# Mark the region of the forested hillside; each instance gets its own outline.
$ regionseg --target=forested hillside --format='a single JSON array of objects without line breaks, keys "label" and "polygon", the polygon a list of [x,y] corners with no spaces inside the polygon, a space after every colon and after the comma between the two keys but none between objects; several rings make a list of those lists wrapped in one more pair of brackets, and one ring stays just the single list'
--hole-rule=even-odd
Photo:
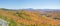
[{"label": "forested hillside", "polygon": [[0,18],[5,20],[5,21],[9,22],[9,26],[60,26],[60,11],[56,12],[57,11],[48,11],[36,10],[12,10],[4,9],[0,9]]}]

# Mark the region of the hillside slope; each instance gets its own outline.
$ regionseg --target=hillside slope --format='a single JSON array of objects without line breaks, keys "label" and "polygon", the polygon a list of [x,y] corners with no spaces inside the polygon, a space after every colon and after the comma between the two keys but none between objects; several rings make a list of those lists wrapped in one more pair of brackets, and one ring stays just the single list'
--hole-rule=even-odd
[{"label": "hillside slope", "polygon": [[[6,20],[7,22],[9,22],[9,26],[60,26],[60,19],[59,18],[60,17],[60,14],[59,14],[60,12],[56,13],[55,12],[43,12],[41,11],[41,12],[40,11],[30,11],[30,10],[17,10],[17,11],[10,11],[10,10],[0,10],[0,18]],[[55,16],[57,16],[55,17]],[[54,13],[55,13],[55,14]],[[59,15],[59,16],[58,16]],[[52,17],[51,16],[52,16]]]}]

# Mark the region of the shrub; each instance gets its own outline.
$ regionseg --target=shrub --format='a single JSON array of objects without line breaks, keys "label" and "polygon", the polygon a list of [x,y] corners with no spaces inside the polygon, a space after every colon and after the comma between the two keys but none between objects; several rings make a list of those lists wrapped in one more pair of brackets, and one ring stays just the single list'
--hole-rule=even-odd
[{"label": "shrub", "polygon": [[55,17],[52,19],[59,20],[60,20],[60,18],[56,17]]},{"label": "shrub", "polygon": [[0,18],[2,18],[2,15],[0,15]]},{"label": "shrub", "polygon": [[21,23],[20,22],[20,26],[29,26],[27,24]]},{"label": "shrub", "polygon": [[17,23],[12,19],[11,18],[9,25],[10,26],[17,26]]}]

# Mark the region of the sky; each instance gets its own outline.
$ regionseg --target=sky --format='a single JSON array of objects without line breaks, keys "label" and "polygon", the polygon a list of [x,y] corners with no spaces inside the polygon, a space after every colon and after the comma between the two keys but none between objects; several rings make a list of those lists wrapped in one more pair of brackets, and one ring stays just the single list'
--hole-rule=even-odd
[{"label": "sky", "polygon": [[4,8],[11,9],[22,9],[27,8],[40,9],[60,9],[60,0],[0,0],[0,8]]}]

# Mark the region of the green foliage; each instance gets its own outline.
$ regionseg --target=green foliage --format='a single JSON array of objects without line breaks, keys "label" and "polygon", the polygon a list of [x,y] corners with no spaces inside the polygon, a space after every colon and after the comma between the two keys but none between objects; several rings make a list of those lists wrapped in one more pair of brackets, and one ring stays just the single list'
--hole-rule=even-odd
[{"label": "green foliage", "polygon": [[17,15],[21,18],[23,18],[21,14],[23,13],[16,12]]},{"label": "green foliage", "polygon": [[22,23],[20,23],[20,26],[29,26],[29,25]]},{"label": "green foliage", "polygon": [[26,20],[32,20],[32,18],[26,14],[21,15],[24,16]]},{"label": "green foliage", "polygon": [[38,24],[31,24],[31,26],[38,26]]},{"label": "green foliage", "polygon": [[10,26],[17,26],[17,23],[12,19],[11,18],[9,25]]},{"label": "green foliage", "polygon": [[0,26],[2,26],[2,24],[0,24]]},{"label": "green foliage", "polygon": [[16,15],[17,13],[19,17],[23,19],[31,20],[31,17],[24,12],[19,12],[21,13],[17,12]]},{"label": "green foliage", "polygon": [[60,20],[60,18],[56,17],[55,17],[52,19],[59,20]]},{"label": "green foliage", "polygon": [[2,15],[0,15],[0,18],[2,18]]},{"label": "green foliage", "polygon": [[4,20],[7,20],[7,17],[4,17]]}]

